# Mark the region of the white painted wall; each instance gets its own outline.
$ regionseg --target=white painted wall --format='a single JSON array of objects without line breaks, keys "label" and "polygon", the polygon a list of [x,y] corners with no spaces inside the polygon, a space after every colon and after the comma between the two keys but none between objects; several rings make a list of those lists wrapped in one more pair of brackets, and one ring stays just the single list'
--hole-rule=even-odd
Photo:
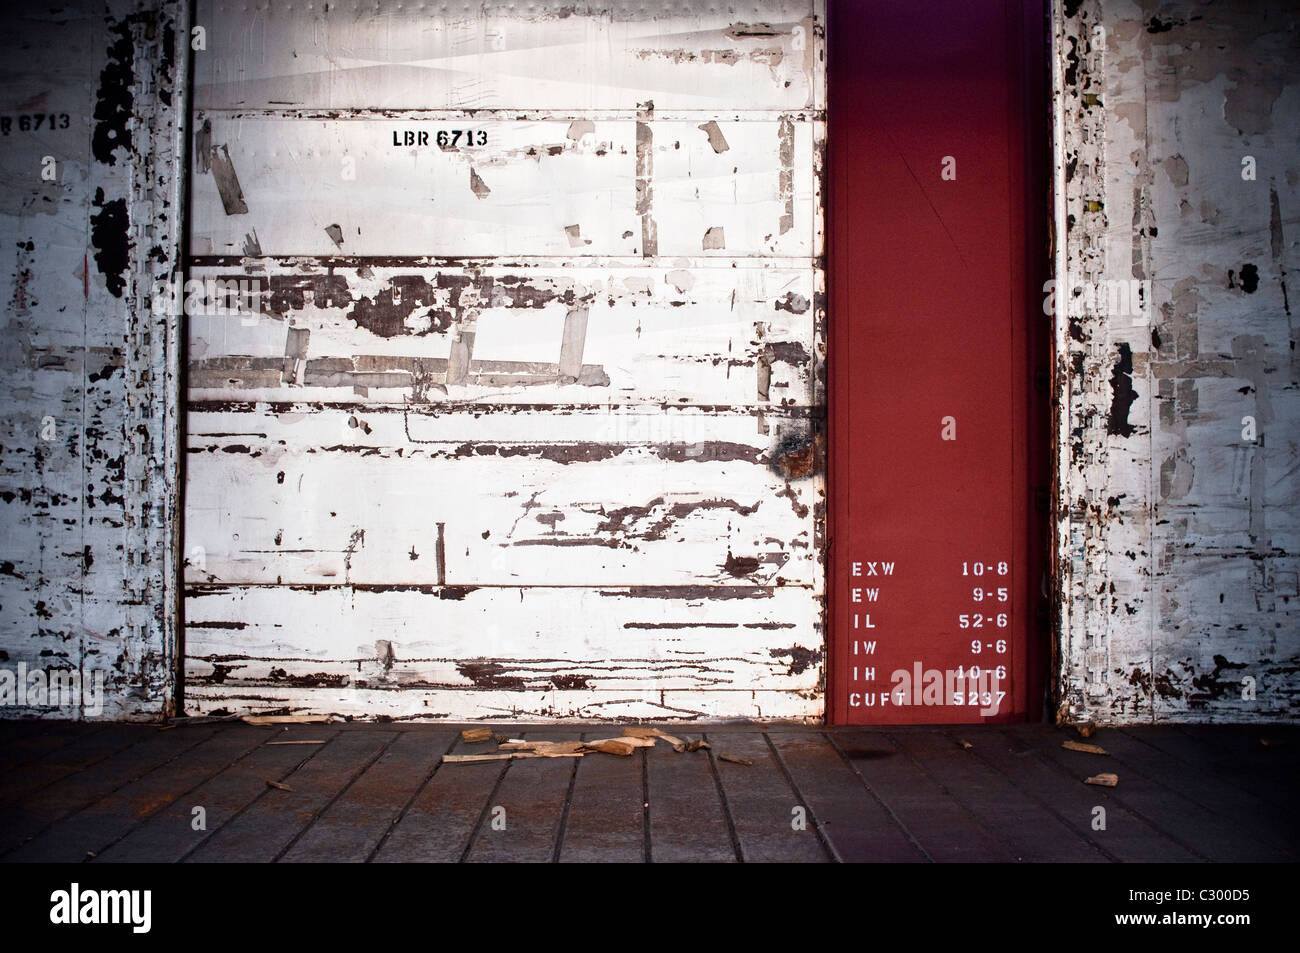
[{"label": "white painted wall", "polygon": [[[175,176],[183,116],[167,105],[176,102],[177,34],[185,35],[183,4],[112,1],[89,10],[8,7],[0,16],[8,73],[0,93],[0,224],[7,261],[4,327],[0,351],[0,617],[0,717],[151,718],[173,713],[176,682],[176,573],[170,539],[177,521],[176,497],[178,328],[168,317],[150,313],[149,288],[177,267],[181,178]],[[87,689],[74,698],[41,695],[33,673],[76,673]],[[30,678],[29,692],[16,688],[19,674]]]},{"label": "white painted wall", "polygon": [[[1297,12],[1283,4],[1061,0],[1056,3],[1057,265],[1058,525],[1061,717],[1075,722],[1238,721],[1293,719],[1300,699],[1300,523],[1300,456],[1297,449],[1300,394],[1296,346],[1296,282],[1288,277],[1300,233],[1300,78],[1297,74]],[[1145,307],[1122,314],[1083,295],[1084,290],[1129,281],[1150,282]]]},{"label": "white painted wall", "polygon": [[257,317],[190,315],[185,519],[187,709],[196,713],[275,710],[401,718],[820,717],[823,710],[824,483],[819,462],[824,411],[821,147],[824,136],[824,12],[819,1],[727,6],[541,5],[533,11],[320,7],[200,3],[195,22],[208,26],[209,49],[196,57],[194,177],[190,242],[193,278],[257,282]]},{"label": "white painted wall", "polygon": [[[820,255],[821,7],[666,9],[655,20],[609,6],[517,21],[493,10],[415,30],[395,16],[331,4],[331,18],[299,21],[267,7],[219,18],[201,3],[194,105],[227,148],[249,210],[227,216],[210,171],[196,173],[192,251],[195,277],[237,277],[264,283],[263,316],[194,316],[185,324],[151,308],[152,285],[173,275],[180,136],[188,136],[176,71],[184,65],[184,4],[114,2],[106,17],[24,12],[4,34],[10,61],[24,66],[5,87],[0,217],[10,254],[0,388],[0,665],[104,672],[104,718],[158,717],[174,710],[179,331],[189,357],[187,712],[287,708],[361,715],[560,718],[592,715],[818,716],[821,711],[821,481],[802,453],[824,404]],[[1056,2],[1057,314],[1067,318],[1073,289],[1150,281],[1151,299],[1137,314],[1105,314],[1095,303],[1057,324],[1057,598],[1061,649],[1055,666],[1063,720],[1231,721],[1294,719],[1297,669],[1296,364],[1287,264],[1296,256],[1295,16],[1275,4]],[[493,131],[490,148],[414,155],[385,147],[369,131],[476,125]],[[0,714],[97,717],[83,708],[0,707]],[[68,115],[53,128],[19,128],[20,115]],[[700,128],[715,120],[728,150],[718,153]],[[722,247],[703,247],[707,228],[723,225]]]}]

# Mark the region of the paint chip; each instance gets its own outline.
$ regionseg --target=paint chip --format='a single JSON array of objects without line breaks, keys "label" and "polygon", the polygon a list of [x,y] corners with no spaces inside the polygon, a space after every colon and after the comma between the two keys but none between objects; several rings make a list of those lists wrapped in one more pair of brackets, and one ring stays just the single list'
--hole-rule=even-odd
[{"label": "paint chip", "polygon": [[209,151],[210,168],[226,215],[247,214],[248,210],[227,146],[213,146]]},{"label": "paint chip", "polygon": [[712,120],[700,125],[697,128],[706,133],[710,144],[715,153],[719,154],[729,150],[729,145],[716,121]]},{"label": "paint chip", "polygon": [[326,226],[325,230],[329,238],[334,242],[337,247],[341,248],[343,243],[343,236],[341,228],[337,223]]},{"label": "paint chip", "polygon": [[724,228],[720,226],[709,227],[703,237],[702,246],[703,250],[716,250],[725,249],[725,235]]},{"label": "paint chip", "polygon": [[196,134],[195,143],[195,159],[197,171],[201,173],[210,173],[210,162],[212,130],[211,121],[205,118],[202,126]]},{"label": "paint chip", "polygon": [[482,199],[490,194],[491,190],[472,167],[470,170],[470,188],[477,198]]},{"label": "paint chip", "polygon": [[691,290],[695,283],[695,278],[691,271],[687,269],[676,269],[666,273],[665,277],[665,281],[675,287],[679,293],[685,293]]},{"label": "paint chip", "polygon": [[594,135],[595,131],[594,121],[581,119],[572,121],[567,131],[566,136],[569,140],[579,141],[585,135]]}]

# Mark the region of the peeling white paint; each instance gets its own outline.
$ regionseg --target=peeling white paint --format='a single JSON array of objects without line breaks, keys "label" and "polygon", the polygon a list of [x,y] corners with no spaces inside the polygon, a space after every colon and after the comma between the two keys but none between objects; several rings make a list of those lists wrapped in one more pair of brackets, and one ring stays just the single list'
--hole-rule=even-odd
[{"label": "peeling white paint", "polygon": [[[185,527],[188,707],[200,712],[278,708],[399,718],[820,717],[823,706],[824,483],[817,457],[824,405],[819,143],[824,139],[820,4],[772,3],[763,31],[722,11],[661,11],[645,19],[628,7],[540,8],[527,15],[397,13],[356,24],[343,13],[268,10],[246,30],[223,4],[200,5],[217,41],[199,68],[196,102],[208,157],[230,155],[231,175],[195,168],[191,245],[194,279],[256,282],[257,315],[191,314]],[[385,48],[383,64],[355,53],[367,47]]]},{"label": "peeling white paint", "polygon": [[[1294,717],[1300,685],[1300,605],[1286,590],[1298,567],[1297,421],[1300,411],[1294,324],[1285,285],[1287,262],[1295,257],[1300,83],[1293,80],[1295,14],[1252,3],[1056,3],[1057,223],[1058,259],[1056,314],[1065,316],[1074,288],[1137,280],[1150,283],[1153,300],[1139,314],[1110,315],[1093,303],[1057,323],[1057,442],[1060,718],[1106,722],[1256,720]],[[1243,416],[1270,421],[1257,441],[1243,441]],[[1262,171],[1252,180],[1241,175],[1248,154]],[[1256,678],[1255,698],[1243,698],[1242,677]]]}]

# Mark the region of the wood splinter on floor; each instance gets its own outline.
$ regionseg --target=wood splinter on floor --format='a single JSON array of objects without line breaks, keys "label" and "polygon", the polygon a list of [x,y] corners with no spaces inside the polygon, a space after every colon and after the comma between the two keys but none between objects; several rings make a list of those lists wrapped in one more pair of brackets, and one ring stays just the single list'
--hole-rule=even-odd
[{"label": "wood splinter on floor", "polygon": [[559,757],[582,753],[583,743],[574,741],[570,742],[530,741],[516,740],[512,739],[499,744],[499,751],[513,751],[528,752],[549,757]]},{"label": "wood splinter on floor", "polygon": [[605,739],[600,741],[590,743],[587,747],[591,750],[608,754],[623,756],[631,756],[637,746],[628,743],[617,739]]},{"label": "wood splinter on floor", "polygon": [[973,745],[969,742],[963,739],[957,739],[956,744],[964,750],[973,750]]},{"label": "wood splinter on floor", "polygon": [[566,754],[545,754],[529,751],[504,751],[493,753],[470,755],[445,755],[441,758],[443,763],[472,763],[507,760],[555,757],[583,757],[582,752],[577,752]]},{"label": "wood splinter on floor", "polygon": [[726,754],[720,754],[716,757],[721,761],[747,766],[753,766],[753,760],[742,758]]},{"label": "wood splinter on floor", "polygon": [[673,747],[674,751],[680,753],[688,749],[687,743],[652,726],[633,725],[625,728],[624,735],[631,737],[653,739],[657,738],[663,740]]},{"label": "wood splinter on floor", "polygon": [[1062,747],[1069,750],[1101,755],[1106,755],[1109,753],[1105,749],[1097,745],[1068,740],[1062,743]]},{"label": "wood splinter on floor", "polygon": [[293,788],[286,784],[268,779],[266,783],[268,787],[287,792],[293,792]]},{"label": "wood splinter on floor", "polygon": [[294,715],[244,715],[241,720],[247,724],[258,725],[291,724],[324,723],[332,720],[327,716],[298,714]]},{"label": "wood splinter on floor", "polygon": [[[508,739],[494,733],[488,728],[465,729],[461,733],[462,742],[473,743],[494,739],[498,744],[497,751],[475,755],[443,755],[442,763],[469,763],[543,757],[581,757],[591,753],[601,753],[626,757],[630,756],[639,748],[653,748],[657,740],[661,739],[672,746],[675,752],[695,752],[712,748],[707,741],[699,740],[687,742],[648,726],[628,726],[623,736],[582,741],[530,741],[522,739]],[[750,760],[727,758],[735,763],[753,765]]]},{"label": "wood splinter on floor", "polygon": [[1110,773],[1103,773],[1084,779],[1086,784],[1110,787],[1116,787],[1118,783],[1118,778],[1116,774]]}]

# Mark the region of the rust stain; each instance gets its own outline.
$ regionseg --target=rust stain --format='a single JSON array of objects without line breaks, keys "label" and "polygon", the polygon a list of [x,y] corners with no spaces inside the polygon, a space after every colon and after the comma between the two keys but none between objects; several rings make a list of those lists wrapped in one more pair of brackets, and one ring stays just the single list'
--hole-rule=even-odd
[{"label": "rust stain", "polygon": [[825,435],[820,430],[810,437],[804,433],[790,433],[782,439],[773,455],[771,467],[788,480],[806,479],[824,471],[825,467]]}]

